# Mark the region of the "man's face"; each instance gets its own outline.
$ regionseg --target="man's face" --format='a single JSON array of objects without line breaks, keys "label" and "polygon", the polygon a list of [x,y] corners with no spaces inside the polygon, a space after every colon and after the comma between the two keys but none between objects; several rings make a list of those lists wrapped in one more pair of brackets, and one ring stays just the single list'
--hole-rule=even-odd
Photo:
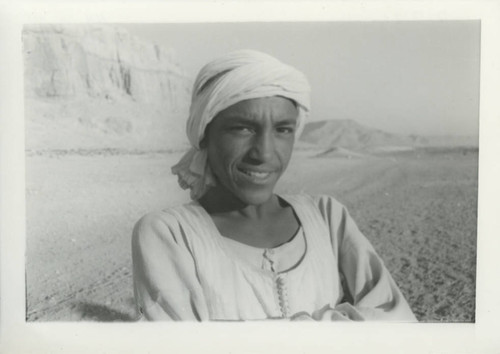
[{"label": "man's face", "polygon": [[205,142],[208,153],[208,160],[211,168],[220,186],[246,204],[257,205],[264,203],[270,199],[277,181],[285,170],[290,160],[294,142],[298,111],[293,102],[283,97],[267,97],[241,101],[220,112],[209,125]]}]

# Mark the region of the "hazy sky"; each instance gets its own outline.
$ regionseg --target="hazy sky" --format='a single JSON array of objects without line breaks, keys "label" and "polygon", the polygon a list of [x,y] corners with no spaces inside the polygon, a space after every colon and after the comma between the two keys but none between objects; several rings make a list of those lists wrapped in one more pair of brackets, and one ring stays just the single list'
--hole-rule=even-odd
[{"label": "hazy sky", "polygon": [[353,119],[365,125],[396,133],[411,134],[433,134],[478,135],[479,104],[480,21],[435,21],[431,22],[340,22],[246,23],[158,24],[122,25],[133,34],[159,44],[174,48],[181,64],[193,77],[206,62],[230,50],[248,48],[264,51],[303,71],[309,79],[312,87],[312,119]]}]

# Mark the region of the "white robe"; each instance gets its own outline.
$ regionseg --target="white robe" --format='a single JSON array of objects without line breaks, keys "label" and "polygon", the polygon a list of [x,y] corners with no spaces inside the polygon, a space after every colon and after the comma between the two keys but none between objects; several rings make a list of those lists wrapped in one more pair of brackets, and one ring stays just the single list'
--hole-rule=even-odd
[{"label": "white robe", "polygon": [[[293,255],[298,258],[288,263],[286,269],[273,269],[267,265],[261,267],[238,256],[247,246],[232,246],[221,236],[211,218],[199,203],[194,201],[185,205],[146,215],[137,223],[133,233],[132,248],[134,271],[134,292],[139,313],[147,320],[249,320],[282,319],[416,321],[406,301],[380,258],[352,220],[344,206],[329,196],[312,197],[306,195],[282,196],[292,206],[300,222],[304,242],[295,236],[293,244],[285,247],[294,251],[276,249],[277,253]],[[273,254],[274,250],[263,250],[264,259]],[[297,247],[303,247],[303,252],[297,253]]]}]

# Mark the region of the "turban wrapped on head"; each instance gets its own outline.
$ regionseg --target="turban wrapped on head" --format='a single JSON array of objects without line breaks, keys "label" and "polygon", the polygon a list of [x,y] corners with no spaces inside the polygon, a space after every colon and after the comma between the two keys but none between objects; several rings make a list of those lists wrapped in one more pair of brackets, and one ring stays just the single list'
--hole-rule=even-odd
[{"label": "turban wrapped on head", "polygon": [[221,111],[243,100],[275,96],[285,97],[295,102],[298,112],[296,135],[300,134],[305,120],[309,113],[310,105],[310,88],[306,77],[301,72],[269,55],[253,50],[239,50],[225,55],[209,63],[202,68],[195,81],[193,89],[189,116],[186,129],[191,148],[171,170],[178,176],[180,186],[184,189],[191,188],[191,198],[195,200],[200,198],[210,187],[215,185],[216,181],[208,163],[207,151],[199,146],[204,137],[206,127],[216,116]]}]

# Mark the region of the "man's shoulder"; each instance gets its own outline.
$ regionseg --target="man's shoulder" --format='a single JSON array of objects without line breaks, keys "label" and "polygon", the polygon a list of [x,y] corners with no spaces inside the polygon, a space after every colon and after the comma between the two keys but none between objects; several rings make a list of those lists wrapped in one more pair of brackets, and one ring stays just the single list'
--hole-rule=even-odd
[{"label": "man's shoulder", "polygon": [[191,203],[175,206],[149,212],[142,216],[136,223],[133,230],[132,239],[132,244],[136,247],[147,247],[147,245],[157,245],[159,240],[162,244],[183,244],[182,239],[186,229],[192,227],[193,224],[197,224],[195,220],[196,216],[196,206]]},{"label": "man's shoulder", "polygon": [[188,214],[193,213],[193,203],[187,203],[179,205],[173,206],[157,210],[151,211],[142,216],[137,222],[135,228],[140,228],[147,227],[147,228],[160,226],[171,225],[180,223],[183,217]]}]

